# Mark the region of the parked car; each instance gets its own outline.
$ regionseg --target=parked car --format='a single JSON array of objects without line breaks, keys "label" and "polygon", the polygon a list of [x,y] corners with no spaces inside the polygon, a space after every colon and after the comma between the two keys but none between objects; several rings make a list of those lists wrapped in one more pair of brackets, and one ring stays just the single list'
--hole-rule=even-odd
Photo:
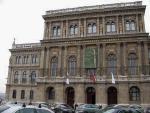
[{"label": "parked car", "polygon": [[1,106],[0,107],[0,113],[55,113],[53,111],[47,108],[43,107],[42,108],[39,104],[39,107],[31,105],[27,105],[27,106],[25,105],[21,106],[23,105],[11,104],[6,104]]},{"label": "parked car", "polygon": [[140,112],[132,108],[122,107],[115,107],[113,108],[112,108],[108,110],[101,112],[104,113],[138,113]]},{"label": "parked car", "polygon": [[66,104],[58,104],[54,107],[53,111],[56,113],[74,113],[74,109],[70,106]]},{"label": "parked car", "polygon": [[99,111],[101,111],[101,108],[100,110],[98,105],[90,104],[83,104],[79,106],[78,106],[75,112],[78,113],[95,113]]},{"label": "parked car", "polygon": [[146,107],[148,108],[145,108],[145,112],[143,113],[150,113],[150,107]]},{"label": "parked car", "polygon": [[140,112],[140,113],[144,113],[144,108],[143,110],[142,106],[136,104],[132,104],[128,107],[131,108],[132,108]]}]

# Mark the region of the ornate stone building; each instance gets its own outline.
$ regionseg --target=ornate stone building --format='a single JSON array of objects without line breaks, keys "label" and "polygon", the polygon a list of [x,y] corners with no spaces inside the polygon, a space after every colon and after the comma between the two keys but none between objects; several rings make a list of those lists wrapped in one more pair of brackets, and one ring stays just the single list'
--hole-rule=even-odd
[{"label": "ornate stone building", "polygon": [[[147,105],[150,103],[150,66],[149,68],[150,60],[150,47],[149,34],[145,32],[144,15],[146,6],[141,4],[143,3],[139,1],[138,2],[118,3],[114,4],[102,5],[55,10],[46,11],[46,13],[43,17],[45,22],[44,36],[40,43],[16,44],[14,42],[10,50],[11,54],[6,89],[7,99],[10,101],[25,101],[23,102],[44,101],[50,103],[67,103],[72,106],[75,103],[86,103],[101,104],[105,105],[110,104],[129,104],[133,103]],[[111,82],[113,76],[115,79],[115,84]],[[66,79],[69,82],[66,84]]]}]

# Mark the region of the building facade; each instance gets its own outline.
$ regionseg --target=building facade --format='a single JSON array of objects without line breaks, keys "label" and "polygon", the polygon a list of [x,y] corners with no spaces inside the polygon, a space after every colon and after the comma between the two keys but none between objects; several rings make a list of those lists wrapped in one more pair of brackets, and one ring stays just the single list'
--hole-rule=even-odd
[{"label": "building facade", "polygon": [[[133,104],[150,105],[150,44],[149,35],[145,30],[144,14],[146,6],[140,1],[136,2],[121,3],[82,7],[46,11],[46,13],[43,17],[45,22],[44,35],[43,39],[38,43],[16,44],[14,42],[10,50],[11,54],[9,65],[8,78],[6,86],[6,98],[10,101],[18,101],[29,102],[42,101],[50,103],[66,103],[72,106],[75,103],[86,103],[101,104],[105,105],[110,104]],[[114,76],[115,83],[112,82]]]}]

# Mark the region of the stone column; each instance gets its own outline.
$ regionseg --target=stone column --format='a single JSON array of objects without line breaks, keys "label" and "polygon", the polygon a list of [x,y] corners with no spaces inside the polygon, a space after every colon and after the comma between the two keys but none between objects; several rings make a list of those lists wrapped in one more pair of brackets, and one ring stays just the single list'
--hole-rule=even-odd
[{"label": "stone column", "polygon": [[43,47],[41,51],[40,64],[40,76],[46,76],[44,74],[44,70],[45,58],[46,49]]},{"label": "stone column", "polygon": [[63,19],[61,22],[61,37],[62,39],[64,35],[63,30],[64,29],[63,24]]},{"label": "stone column", "polygon": [[145,32],[145,23],[144,18],[144,14],[142,14],[142,31]]},{"label": "stone column", "polygon": [[69,35],[67,34],[69,34],[68,27],[68,20],[66,20],[66,37],[67,39]]},{"label": "stone column", "polygon": [[43,39],[47,39],[48,37],[47,36],[48,26],[46,21],[44,24],[44,35]]},{"label": "stone column", "polygon": [[138,14],[136,14],[136,24],[137,32],[139,32],[139,23],[138,18]]},{"label": "stone column", "polygon": [[120,75],[120,43],[118,43],[117,46],[117,75]]},{"label": "stone column", "polygon": [[126,61],[127,63],[126,59],[127,55],[126,57],[126,47],[127,49],[126,44],[124,41],[123,46],[123,62],[124,70],[123,68],[124,72],[124,75],[127,75],[127,66]]},{"label": "stone column", "polygon": [[145,64],[145,65],[149,65],[149,61],[148,56],[149,53],[148,48],[148,43],[146,42],[144,42],[144,47],[145,53],[144,57],[145,55],[145,62],[144,60]]},{"label": "stone column", "polygon": [[64,46],[64,53],[63,58],[64,62],[63,60],[64,64],[63,62],[63,69],[64,67],[63,72],[63,76],[66,76],[67,72],[67,46]]},{"label": "stone column", "polygon": [[[45,76],[48,76],[48,71],[49,69],[48,70],[49,66],[48,68],[50,61],[49,63],[50,59],[49,61],[50,55],[49,51],[50,53],[50,48],[48,46],[46,56],[46,60],[45,65],[46,63],[45,70]],[[51,67],[50,66],[50,68],[51,68]],[[50,76],[51,76],[51,75],[50,74]]]},{"label": "stone column", "polygon": [[62,45],[61,47],[60,45],[59,50],[58,63],[58,74],[57,72],[58,76],[63,76],[62,73],[62,68],[63,70],[62,66],[63,68],[62,63]]},{"label": "stone column", "polygon": [[81,51],[82,55],[82,59],[81,64],[82,62],[81,67],[81,76],[85,76],[85,68],[84,64],[85,52],[86,45],[83,45],[82,48],[82,53]]},{"label": "stone column", "polygon": [[80,56],[81,58],[80,53],[81,55],[80,51],[81,47],[79,44],[77,47],[77,76],[81,76],[80,75],[81,66],[80,65],[81,61]]},{"label": "stone column", "polygon": [[122,15],[122,32],[124,35],[125,31],[125,24],[124,19],[124,15]]},{"label": "stone column", "polygon": [[78,29],[78,37],[82,36],[81,35],[81,19],[79,19],[79,20],[78,24],[79,22]]},{"label": "stone column", "polygon": [[86,17],[84,20],[84,37],[86,37],[87,31],[86,33],[87,29],[86,31],[87,27],[86,22]]},{"label": "stone column", "polygon": [[103,29],[103,36],[105,33],[105,17],[102,17],[102,21]]},{"label": "stone column", "polygon": [[118,35],[119,33],[119,26],[118,15],[116,17],[116,27],[117,31],[116,29]]},{"label": "stone column", "polygon": [[99,26],[100,28],[99,16],[97,19],[97,32],[98,36],[100,33]]},{"label": "stone column", "polygon": [[138,42],[138,66],[137,64],[138,68],[138,75],[141,75],[141,64],[142,66],[141,59],[141,44],[142,43]]},{"label": "stone column", "polygon": [[103,54],[102,52],[103,57],[102,55],[103,60],[102,65],[103,63],[103,75],[106,76],[105,73],[106,75],[106,64],[105,66],[106,57],[105,59],[106,55],[105,57],[106,51],[106,44],[104,42],[103,47]]},{"label": "stone column", "polygon": [[100,44],[97,44],[97,74],[100,75],[100,62],[101,64],[100,59]]}]

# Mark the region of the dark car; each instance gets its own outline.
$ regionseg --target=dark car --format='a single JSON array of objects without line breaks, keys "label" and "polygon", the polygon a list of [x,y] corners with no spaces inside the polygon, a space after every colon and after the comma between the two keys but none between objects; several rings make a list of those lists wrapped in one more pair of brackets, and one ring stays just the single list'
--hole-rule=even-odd
[{"label": "dark car", "polygon": [[55,113],[74,113],[74,109],[68,105],[66,104],[59,104],[55,106],[53,110]]},{"label": "dark car", "polygon": [[145,109],[145,113],[150,113],[150,107],[148,107]]},{"label": "dark car", "polygon": [[143,110],[142,106],[136,104],[132,104],[128,107],[131,108],[132,108],[140,112],[140,113],[144,113],[144,108]]},{"label": "dark car", "polygon": [[90,104],[83,104],[79,106],[78,106],[76,110],[76,113],[95,113],[99,111],[100,113],[101,109],[99,109],[99,106],[98,105]]},{"label": "dark car", "polygon": [[[103,113],[140,113],[140,112],[132,108],[122,107],[113,107],[115,108],[111,108],[107,110],[102,112]],[[100,111],[99,113],[101,113]]]}]

